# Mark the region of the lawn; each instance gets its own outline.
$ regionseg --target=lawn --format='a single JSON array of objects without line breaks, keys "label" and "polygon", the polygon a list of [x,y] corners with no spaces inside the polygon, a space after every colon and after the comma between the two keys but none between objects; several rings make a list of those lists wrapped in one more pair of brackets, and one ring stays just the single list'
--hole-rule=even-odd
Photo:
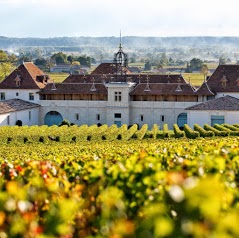
[{"label": "lawn", "polygon": [[49,73],[49,75],[52,81],[53,79],[55,83],[60,83],[64,81],[69,75],[68,73]]}]

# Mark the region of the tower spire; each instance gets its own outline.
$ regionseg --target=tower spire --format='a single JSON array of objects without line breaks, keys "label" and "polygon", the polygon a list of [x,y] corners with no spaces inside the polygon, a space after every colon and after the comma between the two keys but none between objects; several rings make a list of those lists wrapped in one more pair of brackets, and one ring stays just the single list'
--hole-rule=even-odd
[{"label": "tower spire", "polygon": [[120,31],[120,42],[119,49],[122,50],[122,43],[121,30]]}]

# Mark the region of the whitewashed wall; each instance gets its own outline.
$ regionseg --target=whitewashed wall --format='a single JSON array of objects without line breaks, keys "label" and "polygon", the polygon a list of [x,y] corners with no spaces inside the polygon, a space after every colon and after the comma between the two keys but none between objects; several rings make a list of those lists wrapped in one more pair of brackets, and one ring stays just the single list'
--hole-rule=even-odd
[{"label": "whitewashed wall", "polygon": [[[186,113],[185,108],[198,104],[199,103],[191,102],[160,102],[140,101],[132,101],[131,104],[130,115],[131,113],[130,119],[131,123],[137,123],[140,127],[144,124],[148,124],[150,128],[154,125],[152,124],[157,124],[162,128],[163,124],[168,124],[170,130],[171,129],[172,129],[174,124],[176,124],[178,116],[182,113]],[[143,115],[144,121],[141,121],[140,115]],[[164,117],[164,121],[161,120],[163,115]]]},{"label": "whitewashed wall", "polygon": [[[8,113],[0,115],[0,126],[8,125],[15,125],[17,120],[21,120],[24,126],[25,125],[30,125],[28,126],[35,125],[39,125],[39,107],[31,109],[30,109],[13,112]],[[31,118],[29,118],[29,112],[31,112]],[[9,124],[7,118],[9,115]]]},{"label": "whitewashed wall", "polygon": [[201,126],[205,125],[203,124],[207,124],[211,125],[211,116],[213,115],[217,115],[224,116],[225,122],[225,123],[230,124],[239,124],[239,111],[216,111],[212,110],[204,111],[198,111],[188,110],[188,125],[193,128],[194,124],[198,124]]},{"label": "whitewashed wall", "polygon": [[[5,92],[5,100],[17,98],[17,99],[21,99],[26,101],[30,101],[29,98],[29,93],[34,93],[34,100],[31,100],[31,102],[38,103],[39,101],[39,94],[36,92],[39,92],[39,90],[31,90],[25,89],[27,90],[21,89],[0,89],[0,92]],[[18,92],[18,97],[17,95]]]},{"label": "whitewashed wall", "polygon": [[228,95],[229,96],[236,97],[234,98],[239,98],[239,92],[237,93],[229,93],[225,92],[223,93],[217,93],[215,96],[215,98],[223,97]]},{"label": "whitewashed wall", "polygon": [[[79,125],[86,124],[90,125],[99,123],[104,124],[106,123],[106,109],[107,101],[75,101],[51,100],[52,101],[50,101],[44,100],[39,102],[42,106],[40,109],[40,116],[39,121],[40,125],[44,125],[44,119],[47,113],[51,111],[56,111],[60,113],[62,115],[63,119],[67,119],[68,120],[72,123]],[[76,113],[80,114],[79,115],[79,120],[76,120]],[[101,115],[100,116],[100,120],[97,120],[97,114]]]}]

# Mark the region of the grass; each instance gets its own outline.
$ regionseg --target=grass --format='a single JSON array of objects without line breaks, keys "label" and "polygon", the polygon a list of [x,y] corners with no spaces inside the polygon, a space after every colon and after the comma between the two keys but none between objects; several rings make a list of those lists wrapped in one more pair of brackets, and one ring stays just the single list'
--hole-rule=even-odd
[{"label": "grass", "polygon": [[204,75],[200,73],[183,73],[183,77],[194,86],[199,86],[203,83],[204,79]]},{"label": "grass", "polygon": [[68,73],[49,73],[49,75],[52,81],[53,79],[55,83],[60,83],[64,81],[69,75]]},{"label": "grass", "polygon": [[[185,73],[184,72],[183,77],[194,86],[199,86],[203,83],[204,79],[204,76],[202,74],[198,73]],[[64,73],[49,73],[50,78],[56,83],[60,83],[64,81],[68,76],[70,74]]]}]

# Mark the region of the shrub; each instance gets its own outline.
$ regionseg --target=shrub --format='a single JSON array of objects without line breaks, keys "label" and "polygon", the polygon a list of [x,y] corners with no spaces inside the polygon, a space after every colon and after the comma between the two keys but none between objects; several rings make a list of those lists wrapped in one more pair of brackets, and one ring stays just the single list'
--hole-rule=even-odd
[{"label": "shrub", "polygon": [[135,133],[136,133],[138,129],[138,126],[139,125],[135,124],[133,125],[123,134],[122,135],[122,139],[124,140],[128,140],[133,137]]},{"label": "shrub", "polygon": [[16,123],[17,126],[22,126],[22,124],[23,124],[21,120],[17,120]]},{"label": "shrub", "polygon": [[194,130],[199,132],[201,137],[213,137],[214,136],[214,132],[213,131],[209,131],[208,129],[208,131],[203,128],[197,124],[194,125]]},{"label": "shrub", "polygon": [[136,138],[142,140],[144,137],[147,131],[148,127],[147,123],[146,125],[145,123],[140,130],[136,131],[135,136]]},{"label": "shrub", "polygon": [[179,126],[176,124],[175,123],[173,127],[174,133],[176,138],[180,138],[185,136],[185,132],[180,130]]},{"label": "shrub", "polygon": [[152,135],[153,139],[157,139],[157,135],[159,128],[160,127],[156,124],[154,124],[152,130]]},{"label": "shrub", "polygon": [[168,138],[169,136],[168,124],[164,124],[163,127],[163,138]]},{"label": "shrub", "polygon": [[194,139],[200,136],[199,132],[197,131],[195,131],[186,124],[184,126],[184,130],[187,137],[191,139]]},{"label": "shrub", "polygon": [[204,127],[205,130],[209,131],[213,131],[216,137],[217,136],[227,136],[228,134],[228,133],[224,131],[220,131],[217,129],[207,124],[205,124]]},{"label": "shrub", "polygon": [[[230,133],[232,131],[226,128],[221,125],[217,124],[215,124],[214,127],[216,129],[225,134],[225,136],[228,136]],[[224,136],[223,134],[222,136]]]},{"label": "shrub", "polygon": [[233,131],[239,131],[239,128],[235,126],[227,124],[223,124],[223,126]]},{"label": "shrub", "polygon": [[69,121],[65,119],[59,124],[59,128],[61,126],[67,125],[69,127],[71,125]]}]

